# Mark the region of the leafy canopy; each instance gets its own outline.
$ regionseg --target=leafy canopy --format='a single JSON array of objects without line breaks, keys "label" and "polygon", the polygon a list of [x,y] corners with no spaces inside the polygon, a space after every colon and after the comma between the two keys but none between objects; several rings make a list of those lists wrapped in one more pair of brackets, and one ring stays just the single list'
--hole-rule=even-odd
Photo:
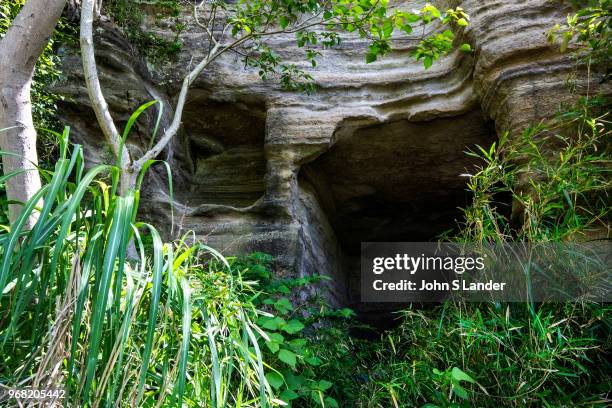
[{"label": "leafy canopy", "polygon": [[612,0],[590,0],[582,3],[576,13],[567,16],[566,23],[562,25],[558,24],[549,32],[549,41],[554,42],[558,41],[560,45],[561,51],[567,50],[570,43],[575,41],[581,59],[587,62],[593,62],[598,64],[602,64],[605,71],[610,69],[610,57],[612,54]]},{"label": "leafy canopy", "polygon": [[[305,57],[314,69],[321,54],[320,50],[334,47],[341,43],[343,34],[357,35],[370,43],[365,58],[370,64],[391,51],[394,38],[415,41],[411,56],[428,68],[438,59],[452,50],[455,41],[456,31],[468,25],[469,18],[462,8],[449,9],[443,12],[428,2],[423,8],[409,11],[390,5],[388,0],[241,0],[232,3],[218,0],[210,0],[194,7],[194,14],[199,26],[205,29],[214,43],[223,41],[227,31],[235,41],[226,48],[236,51],[242,55],[248,66],[257,68],[262,79],[278,76],[283,86],[288,89],[309,91],[311,76],[293,64],[283,62],[267,42],[269,36],[294,34],[297,46],[305,51]],[[470,44],[463,44],[459,47],[462,51],[471,52]],[[419,33],[413,33],[417,28]]]}]

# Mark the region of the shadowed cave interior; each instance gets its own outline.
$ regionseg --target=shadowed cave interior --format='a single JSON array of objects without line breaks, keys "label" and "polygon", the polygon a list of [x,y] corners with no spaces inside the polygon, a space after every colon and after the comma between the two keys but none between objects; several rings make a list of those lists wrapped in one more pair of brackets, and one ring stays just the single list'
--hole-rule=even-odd
[{"label": "shadowed cave interior", "polygon": [[392,313],[402,306],[395,303],[361,303],[360,298],[360,242],[375,242],[430,241],[454,227],[460,215],[459,208],[467,205],[471,197],[466,190],[467,177],[461,175],[470,172],[475,162],[464,152],[476,144],[488,147],[496,138],[493,124],[484,117],[481,111],[476,110],[457,117],[436,119],[425,122],[411,122],[403,120],[362,128],[341,137],[331,149],[313,161],[303,166],[299,176],[300,184],[310,190],[314,190],[319,203],[328,220],[341,252],[342,275],[346,281],[346,304],[356,311],[362,321],[378,328],[388,328],[394,324]]}]

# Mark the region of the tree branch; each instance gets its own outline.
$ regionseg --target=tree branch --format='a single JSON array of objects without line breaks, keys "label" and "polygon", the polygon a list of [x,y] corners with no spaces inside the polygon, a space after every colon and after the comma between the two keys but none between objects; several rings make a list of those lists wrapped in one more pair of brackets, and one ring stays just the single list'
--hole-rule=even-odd
[{"label": "tree branch", "polygon": [[[170,126],[165,132],[158,142],[131,166],[133,172],[137,172],[141,170],[147,161],[154,159],[166,146],[179,130],[181,122],[183,110],[186,100],[188,91],[191,84],[204,69],[221,54],[226,51],[228,47],[221,48],[220,43],[216,43],[209,54],[184,78],[172,121]],[[234,44],[238,42],[237,40]]]},{"label": "tree branch", "polygon": [[95,114],[104,136],[111,147],[114,153],[117,158],[121,157],[121,165],[122,171],[128,169],[130,159],[128,150],[125,145],[121,146],[121,139],[114,122],[110,114],[107,103],[102,92],[96,65],[93,38],[94,0],[82,0],[80,32],[80,44],[85,80],[90,100]]}]

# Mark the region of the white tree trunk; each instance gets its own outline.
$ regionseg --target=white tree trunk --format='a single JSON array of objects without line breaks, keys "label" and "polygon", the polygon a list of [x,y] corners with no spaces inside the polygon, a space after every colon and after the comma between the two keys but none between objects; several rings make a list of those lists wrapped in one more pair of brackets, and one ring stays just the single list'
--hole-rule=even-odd
[{"label": "white tree trunk", "polygon": [[136,177],[130,165],[131,163],[129,152],[125,145],[121,145],[121,138],[110,113],[108,106],[102,92],[97,70],[95,58],[93,34],[93,24],[95,16],[95,10],[97,2],[93,0],[82,0],[80,31],[80,47],[86,85],[91,103],[95,114],[102,131],[111,148],[116,157],[122,156],[120,164],[122,174],[120,184],[120,194],[125,195],[129,190],[134,188]]},{"label": "white tree trunk", "polygon": [[[47,44],[61,14],[66,0],[28,0],[16,18],[0,43],[0,129],[11,128],[0,132],[0,149],[20,156],[3,156],[2,160],[4,174],[22,170],[26,171],[6,181],[7,198],[12,201],[27,202],[41,187],[40,178],[35,166],[38,162],[36,147],[36,132],[33,125],[30,91],[35,64]],[[9,205],[9,216],[11,223],[20,215],[21,205]],[[28,218],[25,228],[31,228],[36,221],[36,215],[34,214]]]}]

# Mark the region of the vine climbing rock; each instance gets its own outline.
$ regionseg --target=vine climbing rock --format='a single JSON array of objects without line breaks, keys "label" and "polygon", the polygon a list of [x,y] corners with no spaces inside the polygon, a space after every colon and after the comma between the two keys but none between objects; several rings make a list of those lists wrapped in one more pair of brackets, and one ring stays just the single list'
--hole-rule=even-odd
[{"label": "vine climbing rock", "polygon": [[[141,213],[171,235],[189,231],[227,254],[262,250],[276,256],[278,273],[294,276],[313,273],[330,275],[331,297],[339,303],[356,305],[358,300],[360,241],[418,241],[431,239],[452,226],[469,197],[465,191],[466,176],[474,164],[464,151],[475,144],[488,146],[503,132],[520,133],[527,125],[552,116],[563,103],[599,88],[597,74],[574,81],[575,94],[568,91],[568,79],[586,77],[573,75],[578,68],[572,57],[547,42],[546,31],[562,21],[569,11],[559,2],[544,0],[502,1],[464,0],[452,4],[462,6],[472,19],[460,39],[471,44],[473,53],[453,52],[426,70],[408,55],[420,33],[397,42],[393,52],[371,65],[363,62],[368,43],[351,36],[334,49],[324,50],[318,67],[312,72],[318,89],[310,95],[283,91],[276,82],[262,82],[256,71],[244,68],[240,55],[227,52],[193,82],[184,113],[182,130],[162,155],[173,168],[174,225],[171,231],[171,211],[165,169],[153,170],[146,179]],[[102,22],[94,33],[101,82],[114,119],[120,126],[139,105],[152,99],[174,102],[188,67],[203,56],[205,35],[195,24],[187,7],[179,16],[159,18],[158,10],[143,8],[145,29],[172,42],[177,37],[175,26],[180,20],[182,48],[175,56],[163,62],[146,61],[111,22]],[[70,97],[61,105],[62,119],[71,125],[74,138],[84,143],[92,161],[103,161],[106,151],[87,98],[79,57],[67,50],[62,64],[67,80],[55,89]],[[155,119],[150,111],[127,142],[133,152],[147,147]],[[299,64],[303,56],[291,46],[293,38],[272,38],[269,43],[281,57]]]}]

